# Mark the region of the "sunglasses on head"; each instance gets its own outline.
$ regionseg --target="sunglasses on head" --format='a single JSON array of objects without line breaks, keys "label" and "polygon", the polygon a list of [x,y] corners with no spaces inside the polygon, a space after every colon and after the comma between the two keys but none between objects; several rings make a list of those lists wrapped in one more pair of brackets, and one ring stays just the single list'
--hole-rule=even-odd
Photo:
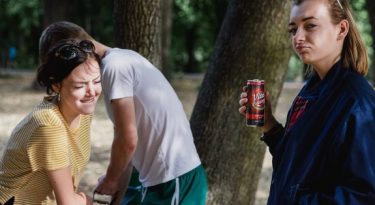
[{"label": "sunglasses on head", "polygon": [[89,53],[93,53],[95,50],[95,48],[92,42],[87,40],[84,40],[76,44],[75,42],[65,43],[57,47],[55,52],[55,56],[64,60],[71,60],[75,58],[79,55],[80,52]]}]

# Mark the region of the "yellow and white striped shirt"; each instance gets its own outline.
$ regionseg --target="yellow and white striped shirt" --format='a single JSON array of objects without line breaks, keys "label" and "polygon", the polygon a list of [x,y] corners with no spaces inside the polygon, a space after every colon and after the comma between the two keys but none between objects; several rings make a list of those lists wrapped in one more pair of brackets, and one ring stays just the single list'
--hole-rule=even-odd
[{"label": "yellow and white striped shirt", "polygon": [[47,96],[38,106],[19,123],[13,131],[6,147],[3,155],[0,160],[0,203],[2,204],[14,195],[15,197],[15,204],[25,204],[29,205],[44,204],[56,204],[54,194],[48,178],[47,171],[70,167],[75,191],[78,185],[80,174],[88,162],[90,153],[90,127],[92,115],[81,116],[79,128],[72,130],[66,123],[53,99]]}]

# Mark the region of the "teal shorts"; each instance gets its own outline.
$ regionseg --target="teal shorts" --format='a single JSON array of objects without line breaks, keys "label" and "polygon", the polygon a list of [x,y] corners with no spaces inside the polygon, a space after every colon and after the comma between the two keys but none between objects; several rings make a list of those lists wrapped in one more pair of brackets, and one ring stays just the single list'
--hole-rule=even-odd
[{"label": "teal shorts", "polygon": [[142,187],[140,182],[139,181],[139,174],[138,172],[134,167],[133,170],[130,181],[128,187],[128,188],[122,200],[121,201],[120,205],[139,205],[141,202],[142,195],[141,192]]},{"label": "teal shorts", "polygon": [[208,188],[207,181],[207,177],[204,169],[202,165],[199,166],[185,174],[177,178],[164,183],[149,187],[142,188],[142,195],[143,199],[140,205],[205,205],[207,192]]}]

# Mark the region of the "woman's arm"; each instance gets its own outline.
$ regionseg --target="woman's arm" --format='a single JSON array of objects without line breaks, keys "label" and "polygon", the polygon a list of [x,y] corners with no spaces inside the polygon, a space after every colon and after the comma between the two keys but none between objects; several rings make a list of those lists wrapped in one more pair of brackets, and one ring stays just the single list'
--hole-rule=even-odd
[{"label": "woman's arm", "polygon": [[90,198],[86,197],[86,196],[83,192],[75,193],[75,192],[73,188],[73,184],[71,172],[70,167],[65,167],[67,168],[64,168],[52,171],[47,171],[50,183],[51,184],[55,194],[56,200],[58,205],[73,205],[71,204],[80,205],[88,205],[92,204],[92,202]]},{"label": "woman's arm", "polygon": [[[262,132],[264,133],[262,137],[261,136],[261,140],[265,142],[269,148],[270,151],[273,156],[277,153],[279,143],[284,133],[284,128],[275,118],[272,112],[272,109],[271,100],[268,92],[266,92],[265,101],[265,122],[264,126],[261,127]],[[240,106],[239,111],[242,115],[246,116],[246,105],[248,101],[247,98],[246,87],[243,87],[243,92],[241,93],[239,102]]]}]

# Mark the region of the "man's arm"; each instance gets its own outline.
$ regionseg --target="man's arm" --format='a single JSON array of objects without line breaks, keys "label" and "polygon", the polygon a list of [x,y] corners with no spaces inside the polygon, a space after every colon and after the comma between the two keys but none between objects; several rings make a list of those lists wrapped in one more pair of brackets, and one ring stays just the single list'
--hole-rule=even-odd
[{"label": "man's arm", "polygon": [[116,205],[120,205],[121,202],[127,190],[128,185],[130,181],[131,176],[132,174],[133,166],[130,164],[126,170],[125,170],[121,176],[121,178],[119,184],[119,190],[116,194],[115,197],[115,201],[111,204]]},{"label": "man's arm", "polygon": [[[121,177],[128,167],[128,166],[132,166],[130,162],[132,158],[136,148],[138,140],[136,123],[134,103],[132,96],[124,98],[112,100],[111,104],[114,116],[114,121],[115,127],[114,134],[114,139],[112,145],[110,161],[107,171],[105,179],[100,183],[96,189],[100,194],[114,195],[119,189],[121,185],[120,181],[123,180],[129,181],[129,179],[121,179]],[[125,177],[129,178],[130,176]]]}]

